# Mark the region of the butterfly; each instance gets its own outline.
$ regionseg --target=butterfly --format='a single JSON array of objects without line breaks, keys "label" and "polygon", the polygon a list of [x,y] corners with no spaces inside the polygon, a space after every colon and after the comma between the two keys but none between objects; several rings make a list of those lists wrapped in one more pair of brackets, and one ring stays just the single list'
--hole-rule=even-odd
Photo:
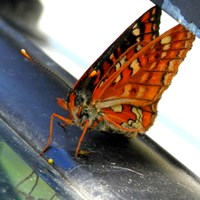
[{"label": "butterfly", "polygon": [[76,83],[69,93],[66,98],[58,98],[57,101],[62,108],[69,112],[68,118],[55,113],[52,114],[50,120],[50,131],[48,141],[41,153],[45,152],[51,143],[53,131],[53,120],[56,118],[64,122],[64,126],[73,124],[81,128],[82,132],[76,148],[75,155],[78,156],[81,144],[87,131],[95,128],[102,131],[113,132],[123,134],[128,137],[134,137],[140,133],[144,133],[152,126],[157,114],[157,105],[163,93],[168,87],[176,74],[179,66],[192,46],[195,36],[181,25],[176,26],[159,36],[159,29],[161,10],[158,6],[154,6],[146,12],[138,19],[126,29],[124,33],[96,60]]}]

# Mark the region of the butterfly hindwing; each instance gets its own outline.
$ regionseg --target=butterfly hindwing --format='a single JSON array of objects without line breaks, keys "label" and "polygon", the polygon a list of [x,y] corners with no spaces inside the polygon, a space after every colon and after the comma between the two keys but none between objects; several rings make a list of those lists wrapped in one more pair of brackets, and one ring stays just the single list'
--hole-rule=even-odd
[{"label": "butterfly hindwing", "polygon": [[[79,90],[84,88],[84,89],[88,90],[92,93],[94,89],[103,76],[107,73],[110,68],[116,61],[128,48],[137,43],[143,41],[149,42],[151,41],[159,35],[159,26],[160,22],[161,10],[159,7],[155,6],[142,15],[142,16],[127,28],[117,40],[113,42],[110,46],[92,65],[83,75],[75,85],[74,88]],[[94,70],[97,72],[95,76],[90,77],[90,75]]]},{"label": "butterfly hindwing", "polygon": [[102,112],[104,113],[104,117],[106,121],[110,123],[115,132],[119,133],[124,134],[128,137],[132,137],[137,135],[139,133],[143,133],[152,125],[157,114],[156,109],[157,111],[157,102],[156,102],[151,105],[146,106],[141,109],[140,107],[136,107],[132,105],[124,104],[120,104],[105,108],[102,108]]}]

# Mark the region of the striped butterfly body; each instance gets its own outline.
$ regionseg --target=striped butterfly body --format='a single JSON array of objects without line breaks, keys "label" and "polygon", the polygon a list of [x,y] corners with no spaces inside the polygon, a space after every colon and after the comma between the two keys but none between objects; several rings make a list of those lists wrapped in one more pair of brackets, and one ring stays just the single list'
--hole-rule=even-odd
[{"label": "striped butterfly body", "polygon": [[123,134],[129,137],[135,136],[139,133],[144,133],[151,127],[157,114],[157,105],[163,92],[167,89],[178,70],[180,64],[190,49],[195,38],[191,32],[185,29],[182,25],[178,25],[158,37],[161,11],[159,7],[155,6],[146,12],[127,29],[93,64],[83,75],[71,90],[66,98],[57,100],[59,105],[63,108],[69,111],[69,117],[66,118],[55,113],[52,114],[50,121],[50,133],[48,141],[42,152],[46,151],[50,144],[52,139],[53,125],[53,119],[57,118],[61,120],[66,124],[74,124],[81,128],[83,131],[76,149],[76,156],[78,155],[81,143],[88,129],[98,128],[99,130],[110,131]]}]

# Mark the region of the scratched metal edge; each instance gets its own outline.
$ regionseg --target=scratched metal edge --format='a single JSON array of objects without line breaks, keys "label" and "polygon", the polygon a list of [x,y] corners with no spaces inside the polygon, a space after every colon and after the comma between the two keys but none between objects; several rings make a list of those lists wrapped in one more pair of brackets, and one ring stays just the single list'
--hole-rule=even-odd
[{"label": "scratched metal edge", "polygon": [[191,1],[185,0],[180,1],[176,0],[150,0],[154,3],[160,7],[173,18],[192,32],[198,37],[200,38],[200,23],[199,19],[200,13],[200,1],[196,0]]}]

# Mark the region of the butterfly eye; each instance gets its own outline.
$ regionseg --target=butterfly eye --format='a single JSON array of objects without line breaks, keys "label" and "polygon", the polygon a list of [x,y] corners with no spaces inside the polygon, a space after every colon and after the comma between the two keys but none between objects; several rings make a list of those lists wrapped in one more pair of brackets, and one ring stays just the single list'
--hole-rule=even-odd
[{"label": "butterfly eye", "polygon": [[84,100],[82,96],[77,95],[75,101],[75,106],[77,106],[83,103]]}]

